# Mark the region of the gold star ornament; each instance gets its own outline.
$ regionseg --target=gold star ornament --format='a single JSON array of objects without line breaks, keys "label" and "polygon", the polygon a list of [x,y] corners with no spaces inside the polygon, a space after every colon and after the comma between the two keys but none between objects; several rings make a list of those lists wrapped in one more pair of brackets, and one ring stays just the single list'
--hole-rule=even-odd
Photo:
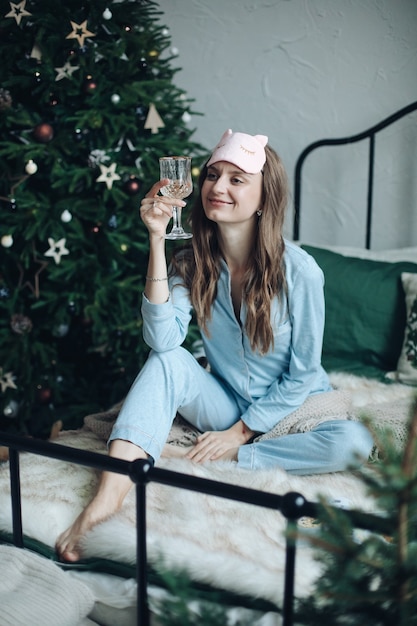
[{"label": "gold star ornament", "polygon": [[57,73],[57,75],[55,79],[55,82],[59,81],[65,78],[70,78],[74,72],[78,70],[80,66],[73,66],[68,62],[67,62],[63,65],[65,66],[54,68]]},{"label": "gold star ornament", "polygon": [[66,241],[65,237],[57,241],[52,238],[48,238],[48,242],[50,247],[45,254],[45,256],[52,257],[57,265],[59,264],[63,255],[69,255],[69,250],[65,247]]},{"label": "gold star ornament", "polygon": [[73,31],[65,38],[70,39],[77,39],[80,47],[84,47],[84,41],[86,37],[93,37],[96,35],[87,29],[87,20],[79,24],[70,20]]},{"label": "gold star ornament", "polygon": [[31,16],[32,14],[25,9],[26,4],[26,0],[22,0],[21,2],[17,4],[12,2],[9,2],[11,9],[9,13],[4,16],[7,18],[14,18],[19,26],[21,21],[24,16]]},{"label": "gold star ornament", "polygon": [[109,190],[112,189],[113,182],[121,178],[116,172],[116,163],[113,163],[108,167],[102,164],[99,165],[101,172],[100,176],[96,180],[96,182],[104,182]]},{"label": "gold star ornament", "polygon": [[12,374],[12,372],[3,373],[3,369],[1,368],[0,368],[0,382],[1,392],[3,393],[5,392],[7,388],[13,389],[17,389],[17,387],[14,382],[15,377]]}]

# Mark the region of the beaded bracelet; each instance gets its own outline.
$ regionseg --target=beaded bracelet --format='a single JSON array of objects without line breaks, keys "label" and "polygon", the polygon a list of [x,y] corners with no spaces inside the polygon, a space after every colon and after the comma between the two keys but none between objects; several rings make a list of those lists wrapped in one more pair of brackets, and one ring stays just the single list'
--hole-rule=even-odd
[{"label": "beaded bracelet", "polygon": [[162,278],[158,278],[147,276],[146,275],[146,280],[150,281],[151,282],[163,282],[168,280],[168,277]]}]

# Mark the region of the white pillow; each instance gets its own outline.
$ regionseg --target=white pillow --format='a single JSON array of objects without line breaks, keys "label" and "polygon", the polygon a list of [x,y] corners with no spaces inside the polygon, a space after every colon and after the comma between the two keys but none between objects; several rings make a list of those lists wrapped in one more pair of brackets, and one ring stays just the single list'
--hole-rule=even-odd
[{"label": "white pillow", "polygon": [[402,273],[401,276],[402,283],[405,293],[406,313],[407,311],[404,339],[402,350],[398,362],[396,371],[388,373],[387,377],[393,380],[412,385],[417,385],[417,274],[411,273]]}]

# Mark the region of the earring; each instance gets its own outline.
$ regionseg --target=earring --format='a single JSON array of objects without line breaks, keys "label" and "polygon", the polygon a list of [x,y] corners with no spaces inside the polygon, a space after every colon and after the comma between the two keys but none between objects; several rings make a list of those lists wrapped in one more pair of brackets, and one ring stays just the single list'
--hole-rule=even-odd
[{"label": "earring", "polygon": [[259,216],[259,218],[262,214],[262,210],[258,209],[256,212],[257,216]]}]

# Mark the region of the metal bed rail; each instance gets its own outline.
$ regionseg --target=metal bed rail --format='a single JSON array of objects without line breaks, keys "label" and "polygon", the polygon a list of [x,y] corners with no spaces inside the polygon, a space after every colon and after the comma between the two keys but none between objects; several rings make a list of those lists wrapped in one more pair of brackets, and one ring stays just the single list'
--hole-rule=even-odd
[{"label": "metal bed rail", "polygon": [[[0,444],[7,446],[9,450],[13,544],[19,548],[24,548],[24,540],[21,507],[21,494],[19,452],[27,452],[104,471],[109,471],[129,476],[136,487],[137,538],[136,557],[137,603],[137,624],[141,626],[149,626],[150,622],[147,588],[148,571],[146,537],[146,485],[151,481],[170,486],[246,503],[279,511],[287,520],[288,529],[294,531],[298,519],[303,516],[318,517],[318,507],[315,503],[307,501],[302,494],[294,492],[279,495],[175,472],[155,467],[149,461],[141,459],[131,462],[101,454],[13,434],[0,432]],[[294,589],[296,554],[296,532],[288,532],[286,538],[286,555],[282,610],[282,626],[294,626]],[[386,531],[384,519],[357,511],[344,511],[350,516],[355,527],[370,530]]]},{"label": "metal bed rail", "polygon": [[295,241],[299,241],[300,233],[301,199],[302,183],[302,169],[307,156],[313,151],[322,146],[331,146],[349,144],[369,139],[368,168],[367,203],[366,224],[365,243],[366,249],[370,249],[371,242],[374,178],[375,144],[376,134],[396,121],[414,111],[417,110],[417,100],[399,110],[372,127],[364,131],[354,135],[338,138],[318,140],[308,145],[301,153],[296,162],[294,180],[294,205],[293,238]]}]

